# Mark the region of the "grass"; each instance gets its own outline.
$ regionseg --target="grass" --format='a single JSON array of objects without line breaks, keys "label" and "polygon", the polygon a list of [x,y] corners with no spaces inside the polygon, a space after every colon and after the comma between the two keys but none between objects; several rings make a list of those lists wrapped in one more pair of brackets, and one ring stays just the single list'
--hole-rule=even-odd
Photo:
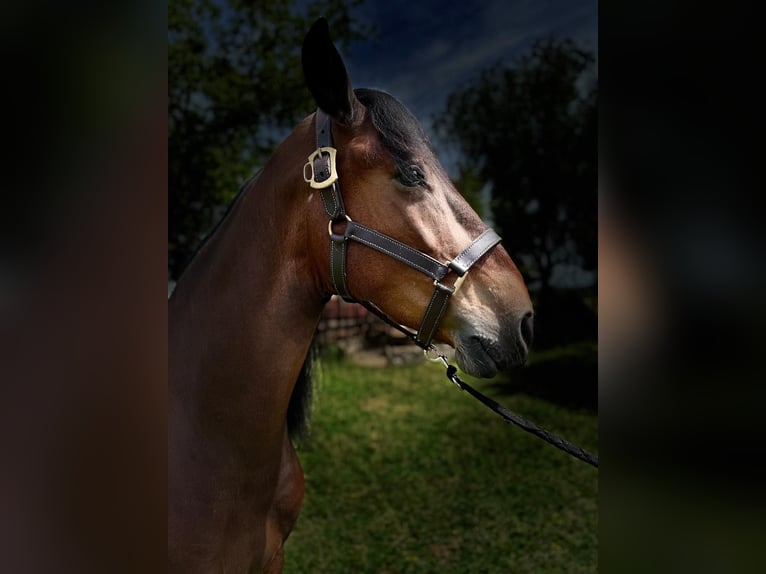
[{"label": "grass", "polygon": [[[378,369],[356,366],[342,360],[324,360],[316,390],[311,438],[298,450],[306,478],[306,493],[300,518],[286,545],[285,568],[286,573],[464,573],[468,572],[569,573],[597,572],[597,470],[508,424],[448,381],[436,363]],[[552,400],[525,392],[532,384],[535,372],[550,379],[552,365],[564,361],[564,373],[572,370],[572,357],[594,354],[587,348],[533,358],[521,382],[477,380],[461,375],[466,381],[518,413],[590,451],[597,452],[597,421],[594,405]],[[590,384],[595,387],[595,369]]]}]

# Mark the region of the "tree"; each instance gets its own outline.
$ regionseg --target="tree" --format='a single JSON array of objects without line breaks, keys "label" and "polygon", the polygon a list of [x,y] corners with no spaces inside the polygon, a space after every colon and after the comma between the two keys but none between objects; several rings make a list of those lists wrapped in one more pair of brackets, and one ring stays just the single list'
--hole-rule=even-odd
[{"label": "tree", "polygon": [[596,231],[597,203],[597,120],[596,108],[597,86],[592,69],[594,56],[577,48],[571,40],[556,41],[552,38],[534,43],[529,54],[521,57],[514,67],[495,66],[480,73],[477,80],[449,95],[445,111],[437,118],[436,127],[441,135],[456,140],[464,159],[459,164],[460,172],[475,174],[491,187],[493,219],[505,240],[504,244],[530,283],[538,280],[542,299],[549,290],[553,269],[560,264],[576,264],[585,269],[595,269],[597,256]]},{"label": "tree", "polygon": [[168,12],[168,99],[169,213],[168,262],[170,277],[177,278],[209,228],[221,215],[247,177],[269,157],[288,129],[313,108],[313,100],[304,85],[300,62],[300,49],[305,32],[320,14],[328,18],[335,42],[342,47],[366,33],[351,19],[351,8],[362,0],[315,0],[307,4],[294,0],[170,0]]}]

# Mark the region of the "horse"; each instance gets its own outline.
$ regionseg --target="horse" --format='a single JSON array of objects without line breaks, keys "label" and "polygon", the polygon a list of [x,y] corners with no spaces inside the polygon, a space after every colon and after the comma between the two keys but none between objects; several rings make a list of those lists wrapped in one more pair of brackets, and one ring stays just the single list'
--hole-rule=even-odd
[{"label": "horse", "polygon": [[302,47],[303,78],[318,107],[286,137],[260,171],[244,185],[220,224],[188,265],[169,299],[168,511],[168,565],[171,572],[282,572],[285,543],[298,517],[304,495],[304,476],[292,442],[300,426],[309,352],[323,307],[333,293],[369,305],[410,333],[413,341],[429,351],[435,342],[452,346],[460,369],[485,378],[525,362],[532,333],[533,308],[523,278],[504,248],[451,183],[417,120],[396,98],[382,91],[352,87],[344,63],[330,37],[327,21],[319,18],[306,34]]}]

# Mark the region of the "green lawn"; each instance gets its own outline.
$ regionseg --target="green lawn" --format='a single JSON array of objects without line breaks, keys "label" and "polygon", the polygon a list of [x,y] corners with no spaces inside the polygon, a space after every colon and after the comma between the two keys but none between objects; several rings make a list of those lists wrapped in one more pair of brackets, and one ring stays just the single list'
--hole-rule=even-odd
[{"label": "green lawn", "polygon": [[[324,360],[318,370],[310,440],[298,449],[306,478],[306,493],[300,519],[286,545],[285,571],[289,573],[429,573],[511,572],[516,573],[597,572],[597,506],[598,474],[594,468],[509,425],[469,395],[458,390],[444,377],[444,369],[435,363],[381,369],[358,367],[342,360]],[[595,348],[566,352],[533,358],[528,368],[516,375],[516,383],[477,380],[461,375],[465,380],[514,411],[594,453],[598,451],[595,404],[580,405],[563,391],[566,381],[541,381],[538,398],[532,388],[535,372],[546,378],[571,375],[575,365],[583,366],[582,356],[595,357]],[[582,374],[592,371],[591,388],[595,388],[595,360],[580,368],[579,386],[586,384]]]}]

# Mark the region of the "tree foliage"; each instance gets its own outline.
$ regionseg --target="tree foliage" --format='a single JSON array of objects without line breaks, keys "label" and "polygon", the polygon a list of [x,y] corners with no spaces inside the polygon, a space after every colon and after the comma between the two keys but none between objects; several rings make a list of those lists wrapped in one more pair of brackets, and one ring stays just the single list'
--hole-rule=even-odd
[{"label": "tree foliage", "polygon": [[538,280],[543,291],[548,289],[554,267],[564,263],[578,265],[585,269],[595,269],[597,255],[596,234],[597,200],[597,120],[596,107],[597,87],[593,70],[594,56],[576,47],[571,40],[551,39],[536,41],[530,52],[511,67],[498,65],[482,71],[476,80],[452,93],[436,125],[441,134],[456,141],[462,153],[460,172],[473,174],[491,187],[493,220],[506,240],[504,244],[529,280]]},{"label": "tree foliage", "polygon": [[304,34],[319,15],[328,19],[336,43],[342,47],[366,33],[352,19],[351,8],[362,0],[315,0],[308,3],[286,0],[171,0],[168,9],[168,69],[169,238],[169,273],[176,278],[206,233],[249,175],[266,160],[288,129],[311,110],[314,104],[303,80],[300,62],[300,50]]}]

